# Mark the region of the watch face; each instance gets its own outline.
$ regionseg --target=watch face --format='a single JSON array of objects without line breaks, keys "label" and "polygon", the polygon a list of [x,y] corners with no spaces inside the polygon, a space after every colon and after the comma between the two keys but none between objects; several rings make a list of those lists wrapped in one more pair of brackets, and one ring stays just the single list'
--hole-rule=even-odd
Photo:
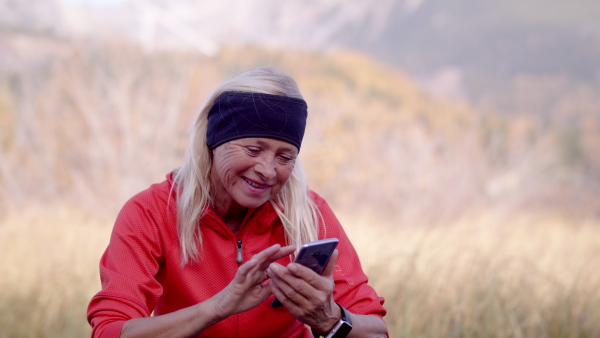
[{"label": "watch face", "polygon": [[333,336],[335,338],[337,338],[346,337],[352,329],[352,326],[349,324],[345,322],[343,322],[341,326]]}]

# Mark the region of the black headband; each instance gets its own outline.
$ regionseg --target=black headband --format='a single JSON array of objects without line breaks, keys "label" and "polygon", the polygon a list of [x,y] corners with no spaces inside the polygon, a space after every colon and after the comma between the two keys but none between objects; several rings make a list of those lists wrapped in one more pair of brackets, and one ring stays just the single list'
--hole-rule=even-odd
[{"label": "black headband", "polygon": [[307,116],[307,105],[304,100],[292,97],[250,92],[225,92],[218,96],[208,114],[207,145],[211,150],[226,142],[237,139],[251,137],[262,137],[278,139],[289,143],[297,147],[299,152],[305,129]]}]

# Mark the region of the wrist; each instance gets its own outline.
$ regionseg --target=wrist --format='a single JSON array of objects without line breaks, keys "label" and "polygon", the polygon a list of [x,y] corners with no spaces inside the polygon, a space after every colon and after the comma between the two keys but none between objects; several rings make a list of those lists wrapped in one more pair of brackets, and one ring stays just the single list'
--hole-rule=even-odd
[{"label": "wrist", "polygon": [[225,308],[222,305],[221,307],[222,301],[219,297],[219,294],[206,300],[196,305],[203,307],[203,314],[208,321],[214,324],[223,320],[230,316]]},{"label": "wrist", "polygon": [[343,313],[341,309],[338,305],[337,303],[334,303],[332,316],[330,317],[319,325],[312,328],[314,334],[315,333],[321,333],[323,337],[324,336],[335,326],[342,317]]},{"label": "wrist", "polygon": [[347,336],[352,329],[352,322],[350,312],[348,311],[338,303],[336,302],[337,307],[340,311],[341,315],[340,317],[330,329],[324,333],[322,333],[314,329],[311,330],[315,338],[319,337],[334,338],[342,338]]}]

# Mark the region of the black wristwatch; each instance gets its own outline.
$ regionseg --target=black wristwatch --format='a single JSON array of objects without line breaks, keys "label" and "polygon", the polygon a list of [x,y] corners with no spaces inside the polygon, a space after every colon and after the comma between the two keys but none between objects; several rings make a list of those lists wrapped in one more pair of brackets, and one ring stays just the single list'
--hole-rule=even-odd
[{"label": "black wristwatch", "polygon": [[352,324],[350,314],[343,306],[336,302],[336,303],[340,308],[342,313],[342,317],[327,334],[323,335],[319,334],[312,330],[313,336],[316,338],[322,337],[329,338],[342,338],[347,336],[352,329]]}]

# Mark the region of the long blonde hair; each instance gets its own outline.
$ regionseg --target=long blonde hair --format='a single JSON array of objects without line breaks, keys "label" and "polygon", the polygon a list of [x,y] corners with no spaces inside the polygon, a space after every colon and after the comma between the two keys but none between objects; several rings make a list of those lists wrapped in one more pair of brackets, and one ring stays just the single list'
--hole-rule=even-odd
[{"label": "long blonde hair", "polygon": [[[211,151],[206,144],[206,136],[208,121],[207,117],[210,109],[219,95],[225,91],[253,92],[302,98],[296,82],[290,77],[269,66],[248,71],[224,83],[215,90],[199,113],[192,127],[187,158],[183,165],[175,171],[174,180],[178,188],[177,195],[177,227],[182,255],[182,264],[187,264],[190,260],[198,262],[202,249],[201,218],[205,215],[207,205],[212,205],[210,189],[210,174],[212,163]],[[321,216],[316,206],[309,195],[308,180],[300,162],[297,158],[292,174],[280,192],[270,200],[283,225],[286,237],[287,244],[294,244],[298,249],[303,243],[318,239],[319,222]]]}]

